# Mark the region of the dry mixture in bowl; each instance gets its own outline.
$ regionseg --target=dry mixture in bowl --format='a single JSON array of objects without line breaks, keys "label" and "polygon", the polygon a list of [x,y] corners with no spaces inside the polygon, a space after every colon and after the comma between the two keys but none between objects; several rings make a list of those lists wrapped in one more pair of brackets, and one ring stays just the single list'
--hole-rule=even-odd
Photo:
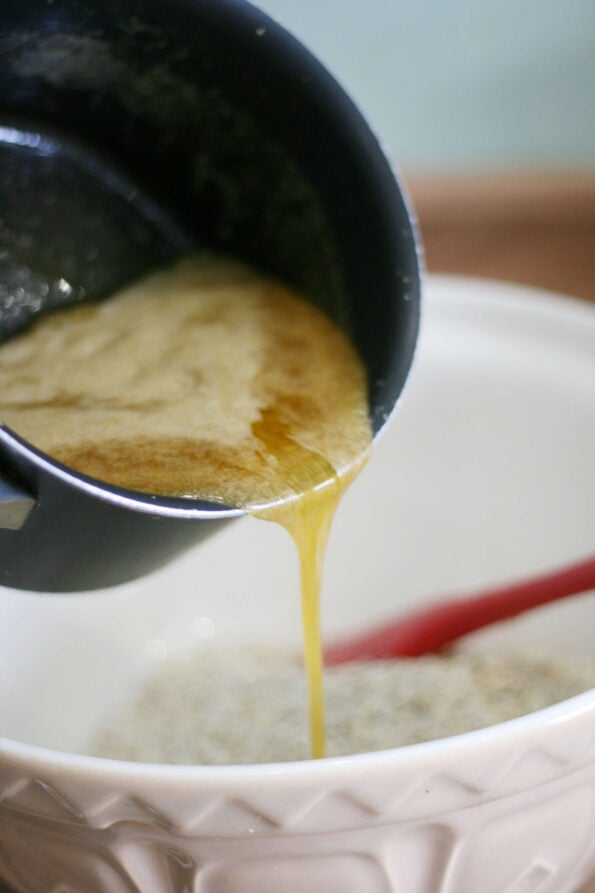
[{"label": "dry mixture in bowl", "polygon": [[[186,764],[243,764],[307,759],[310,755],[308,732],[306,682],[299,653],[259,646],[231,648],[211,646],[182,659],[168,661],[142,691],[138,699],[106,728],[94,743],[94,755],[130,760]],[[406,660],[373,661],[347,664],[329,669],[325,674],[327,741],[328,757],[378,750],[435,739],[498,723],[546,707],[595,686],[595,660],[578,657],[552,657],[536,651],[505,650],[471,654],[463,652]]]}]

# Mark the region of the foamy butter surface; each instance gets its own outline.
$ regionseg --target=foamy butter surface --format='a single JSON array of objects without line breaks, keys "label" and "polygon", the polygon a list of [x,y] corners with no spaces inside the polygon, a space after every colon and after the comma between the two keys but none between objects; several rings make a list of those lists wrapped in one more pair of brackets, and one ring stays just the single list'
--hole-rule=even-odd
[{"label": "foamy butter surface", "polygon": [[188,259],[150,276],[105,301],[55,312],[0,347],[0,419],[42,451],[76,470],[115,485],[156,494],[195,497],[245,508],[284,499],[344,471],[368,450],[370,442],[365,375],[357,355],[342,332],[318,310],[283,286],[237,262],[210,256]]}]

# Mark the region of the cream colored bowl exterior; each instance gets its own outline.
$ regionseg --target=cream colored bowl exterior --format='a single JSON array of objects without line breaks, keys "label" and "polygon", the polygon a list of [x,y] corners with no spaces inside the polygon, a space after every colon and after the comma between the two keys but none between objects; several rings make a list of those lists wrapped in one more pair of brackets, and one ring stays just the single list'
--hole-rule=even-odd
[{"label": "cream colored bowl exterior", "polygon": [[301,893],[563,893],[575,890],[595,869],[595,694],[588,693],[549,710],[487,730],[440,742],[373,755],[314,763],[225,769],[144,766],[79,758],[15,746],[13,756],[4,751],[0,771],[0,861],[5,879],[18,890],[56,893]]}]

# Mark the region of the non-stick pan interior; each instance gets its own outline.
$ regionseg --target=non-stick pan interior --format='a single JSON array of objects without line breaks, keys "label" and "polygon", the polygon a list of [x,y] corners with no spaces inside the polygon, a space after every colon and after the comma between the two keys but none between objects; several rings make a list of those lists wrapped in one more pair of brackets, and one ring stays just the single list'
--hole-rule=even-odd
[{"label": "non-stick pan interior", "polygon": [[0,339],[8,338],[42,312],[67,304],[105,297],[152,266],[165,263],[192,246],[191,238],[180,230],[168,213],[145,196],[135,183],[118,171],[110,160],[103,159],[89,147],[57,134],[15,126],[9,122],[0,128],[0,205],[3,210],[0,228]]}]

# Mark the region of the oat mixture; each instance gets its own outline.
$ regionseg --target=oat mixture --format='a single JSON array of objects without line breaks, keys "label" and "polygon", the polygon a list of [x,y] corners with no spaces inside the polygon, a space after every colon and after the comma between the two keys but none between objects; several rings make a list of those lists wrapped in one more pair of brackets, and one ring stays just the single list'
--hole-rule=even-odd
[{"label": "oat mixture", "polygon": [[[209,647],[183,659],[167,661],[135,702],[105,729],[94,743],[94,755],[139,761],[187,764],[236,764],[307,759],[309,755],[306,682],[299,654],[283,650],[257,646],[237,648]],[[328,757],[377,750],[438,738],[489,725],[540,709],[595,686],[595,660],[575,657],[553,658],[537,652],[502,650],[478,654],[460,653],[407,660],[352,663],[325,671],[327,742]]]}]

